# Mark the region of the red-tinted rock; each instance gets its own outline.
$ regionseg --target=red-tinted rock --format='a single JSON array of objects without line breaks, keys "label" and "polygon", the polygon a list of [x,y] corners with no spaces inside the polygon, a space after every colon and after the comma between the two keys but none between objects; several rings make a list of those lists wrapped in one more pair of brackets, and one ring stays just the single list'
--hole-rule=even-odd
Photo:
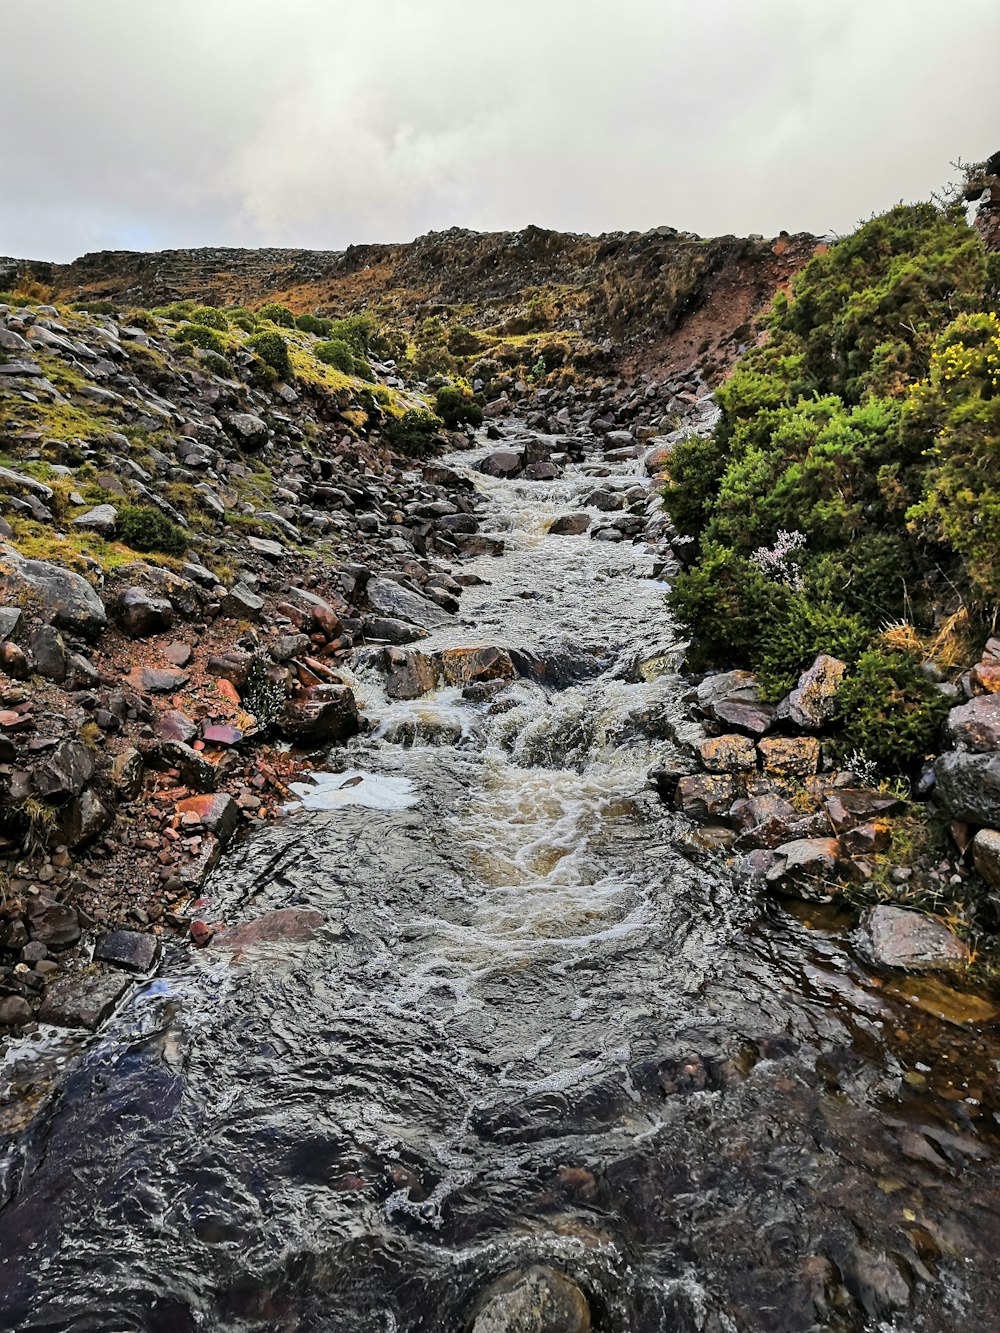
[{"label": "red-tinted rock", "polygon": [[253,920],[225,929],[215,939],[219,946],[236,951],[264,944],[279,942],[298,942],[313,938],[325,923],[322,914],[315,910],[300,908],[286,908],[273,911]]},{"label": "red-tinted rock", "polygon": [[158,734],[162,740],[179,741],[185,744],[190,744],[197,734],[197,724],[185,714],[178,710],[170,710],[161,715],[157,725]]},{"label": "red-tinted rock", "polygon": [[237,746],[243,740],[243,732],[234,727],[223,724],[209,724],[202,727],[202,736],[205,741],[211,744],[226,748]]},{"label": "red-tinted rock", "polygon": [[139,694],[155,693],[173,693],[182,688],[189,678],[188,674],[180,670],[169,668],[155,668],[143,666],[136,666],[125,677],[125,682]]},{"label": "red-tinted rock", "polygon": [[231,796],[223,791],[198,795],[177,801],[176,811],[182,818],[184,822],[194,824],[204,828],[215,834],[224,845],[229,840],[238,826],[240,818],[239,807]]},{"label": "red-tinted rock", "polygon": [[757,745],[766,771],[784,776],[807,777],[817,772],[820,756],[820,742],[812,737],[802,737],[784,738],[777,737],[761,740]]},{"label": "red-tinted rock", "polygon": [[190,922],[189,929],[189,933],[193,943],[199,947],[204,947],[212,940],[214,933],[212,929],[207,923],[200,919],[195,919]]}]

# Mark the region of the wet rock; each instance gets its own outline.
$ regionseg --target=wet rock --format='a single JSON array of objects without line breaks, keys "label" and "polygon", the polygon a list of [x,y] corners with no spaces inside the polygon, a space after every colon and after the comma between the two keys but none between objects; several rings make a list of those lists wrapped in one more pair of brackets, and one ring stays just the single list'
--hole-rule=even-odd
[{"label": "wet rock", "polygon": [[75,974],[51,983],[48,987],[38,1013],[39,1021],[60,1027],[79,1028],[95,1031],[111,1012],[131,983],[121,972],[98,972],[87,974]]},{"label": "wet rock", "polygon": [[189,928],[190,938],[196,947],[203,947],[213,940],[214,932],[205,921],[198,919],[190,921]]},{"label": "wet rock", "polygon": [[757,747],[762,759],[765,771],[782,776],[807,777],[817,772],[820,758],[820,742],[812,737],[776,738],[759,740]]},{"label": "wet rock", "polygon": [[480,534],[471,535],[459,533],[452,533],[451,538],[454,545],[463,556],[468,557],[487,556],[495,558],[503,555],[505,550],[505,543],[500,539]]},{"label": "wet rock", "polygon": [[505,1274],[484,1291],[476,1307],[471,1333],[589,1333],[592,1326],[589,1302],[579,1286],[563,1273],[547,1267],[534,1266]]},{"label": "wet rock", "polygon": [[27,1001],[19,996],[5,996],[0,999],[0,1026],[11,1028],[22,1026],[31,1021],[33,1016],[31,1008]]},{"label": "wet rock", "polygon": [[819,730],[832,719],[836,711],[836,692],[846,672],[846,663],[828,655],[820,655],[799,678],[796,688],[779,704],[776,715],[778,720],[791,722],[795,726],[804,730]]},{"label": "wet rock", "polygon": [[646,472],[651,476],[656,476],[666,471],[675,448],[674,444],[665,440],[659,443],[652,439],[644,464]]},{"label": "wet rock", "polygon": [[251,621],[258,620],[264,608],[264,600],[242,582],[237,582],[224,597],[220,606],[220,615],[232,619]]},{"label": "wet rock", "polygon": [[407,652],[394,648],[385,649],[384,665],[387,679],[387,692],[390,699],[405,700],[421,697],[435,688],[438,680],[438,668],[436,662],[425,654],[417,651]]},{"label": "wet rock", "polygon": [[229,840],[240,823],[240,811],[236,802],[227,792],[201,794],[178,801],[175,809],[184,824],[193,824],[204,828],[215,834],[224,846]]},{"label": "wet rock", "polygon": [[50,622],[86,637],[97,637],[108,622],[105,607],[91,584],[80,575],[61,566],[40,560],[26,559],[13,546],[0,544],[0,597],[14,602],[24,597],[36,604]]},{"label": "wet rock", "polygon": [[966,703],[951,710],[946,721],[946,732],[950,740],[957,748],[978,753],[1000,750],[1000,694],[987,694],[974,697]]},{"label": "wet rock", "polygon": [[591,522],[591,515],[584,513],[575,513],[558,517],[553,521],[548,530],[552,535],[581,535],[587,531]]},{"label": "wet rock", "polygon": [[847,1288],[871,1319],[888,1319],[910,1305],[912,1286],[903,1261],[894,1255],[872,1252],[857,1245],[844,1267],[844,1280]]},{"label": "wet rock", "polygon": [[315,937],[325,924],[323,915],[315,910],[291,907],[275,910],[253,920],[223,930],[216,937],[216,945],[235,951],[240,951],[268,943],[302,942]]},{"label": "wet rock", "polygon": [[963,967],[969,960],[969,952],[966,946],[942,920],[915,911],[886,905],[879,905],[869,910],[863,918],[860,929],[861,946],[876,964],[887,967],[897,967],[916,970]]},{"label": "wet rock", "polygon": [[550,462],[534,462],[525,467],[522,475],[525,480],[534,481],[542,481],[558,479],[562,475],[559,468]]},{"label": "wet rock", "polygon": [[29,931],[31,940],[43,943],[50,949],[59,949],[69,947],[78,941],[81,933],[78,913],[72,906],[58,902],[48,894],[42,893],[29,901],[27,910]]},{"label": "wet rock", "polygon": [[513,478],[519,475],[524,463],[523,455],[509,450],[498,450],[484,458],[478,465],[477,470],[486,475],[499,478]]},{"label": "wet rock", "polygon": [[130,687],[140,694],[165,694],[176,693],[190,678],[186,672],[171,668],[156,668],[144,666],[136,666],[126,675],[125,680]]},{"label": "wet rock", "polygon": [[348,686],[325,684],[313,687],[304,698],[288,701],[279,724],[283,735],[297,743],[317,745],[345,739],[358,733],[362,727],[354,695]]},{"label": "wet rock", "polygon": [[734,779],[727,775],[694,774],[682,777],[678,780],[674,801],[675,807],[690,818],[701,821],[721,818],[728,815],[729,809],[738,793]]},{"label": "wet rock", "polygon": [[55,682],[64,681],[67,671],[67,655],[66,646],[61,635],[54,626],[46,624],[34,627],[29,637],[28,644],[38,674]]},{"label": "wet rock", "polygon": [[973,841],[973,857],[975,869],[986,882],[995,887],[1000,887],[1000,832],[992,829],[981,829],[976,835]]},{"label": "wet rock", "polygon": [[958,752],[949,752],[938,759],[934,766],[937,794],[950,818],[980,826],[1000,827],[1000,752],[977,754]]},{"label": "wet rock", "polygon": [[775,849],[773,862],[765,877],[770,886],[811,901],[822,902],[830,901],[836,892],[840,860],[839,844],[836,838],[804,838],[785,843]]},{"label": "wet rock", "polygon": [[33,773],[33,784],[36,791],[43,798],[57,803],[78,795],[93,776],[95,771],[95,761],[91,750],[80,740],[68,739],[61,742]]},{"label": "wet rock", "polygon": [[496,647],[447,649],[436,655],[444,680],[450,685],[465,685],[474,682],[497,680],[515,680],[519,673],[510,655],[506,650]]},{"label": "wet rock", "polygon": [[699,745],[698,750],[703,767],[710,772],[721,772],[756,769],[757,764],[757,751],[753,739],[745,735],[737,734],[730,734],[707,739]]},{"label": "wet rock", "polygon": [[366,592],[368,603],[372,610],[382,615],[416,625],[428,631],[452,622],[453,617],[432,601],[388,578],[378,577],[369,582]]},{"label": "wet rock", "polygon": [[362,620],[362,634],[366,640],[397,645],[404,645],[428,637],[428,631],[405,621],[385,616],[365,616]]},{"label": "wet rock", "polygon": [[93,956],[95,961],[107,963],[133,973],[150,973],[157,964],[160,953],[160,942],[155,936],[130,930],[116,930],[102,934],[96,942]]},{"label": "wet rock", "polygon": [[117,524],[118,512],[112,504],[100,504],[71,520],[74,527],[95,532],[104,537],[111,537],[114,533]]}]

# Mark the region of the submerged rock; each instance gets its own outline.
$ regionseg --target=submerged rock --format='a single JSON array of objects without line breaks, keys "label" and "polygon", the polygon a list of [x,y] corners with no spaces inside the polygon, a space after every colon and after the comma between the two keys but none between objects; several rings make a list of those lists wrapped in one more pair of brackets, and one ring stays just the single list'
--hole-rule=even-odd
[{"label": "submerged rock", "polygon": [[962,967],[969,963],[969,949],[942,920],[915,911],[886,905],[879,905],[869,910],[862,921],[860,932],[862,946],[876,964],[888,967],[899,967],[915,970]]},{"label": "submerged rock", "polygon": [[480,1300],[472,1327],[472,1333],[589,1333],[592,1326],[590,1308],[586,1297],[578,1285],[563,1273],[547,1267],[534,1266],[515,1270],[503,1276],[487,1288]]}]

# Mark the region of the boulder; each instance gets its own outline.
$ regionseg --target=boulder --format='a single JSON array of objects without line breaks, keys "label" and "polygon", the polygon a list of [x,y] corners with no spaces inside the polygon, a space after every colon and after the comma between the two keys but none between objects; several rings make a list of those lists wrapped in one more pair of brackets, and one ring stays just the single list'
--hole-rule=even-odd
[{"label": "boulder", "polygon": [[432,601],[391,579],[378,576],[369,582],[366,592],[368,603],[372,610],[381,615],[413,624],[428,630],[451,623],[454,618]]},{"label": "boulder", "polygon": [[766,772],[788,777],[806,777],[817,773],[820,757],[820,742],[814,737],[775,737],[760,740],[757,745]]},{"label": "boulder", "polygon": [[548,530],[551,535],[581,535],[587,531],[591,523],[591,515],[584,513],[573,513],[558,517],[553,521]]},{"label": "boulder", "polygon": [[879,905],[869,910],[863,918],[860,929],[860,938],[863,949],[875,963],[882,966],[921,970],[962,967],[969,962],[969,949],[942,920],[914,911],[887,905]]},{"label": "boulder", "polygon": [[229,412],[223,414],[221,419],[227,432],[240,447],[255,452],[266,444],[269,434],[267,424],[254,414],[241,412]]},{"label": "boulder", "polygon": [[0,1026],[9,1028],[22,1026],[31,1021],[33,1016],[31,1008],[27,1001],[19,996],[5,996],[0,999]]},{"label": "boulder", "polygon": [[117,623],[125,633],[134,638],[142,638],[165,631],[173,624],[174,610],[170,601],[165,598],[152,596],[141,587],[134,586],[124,589],[114,603],[113,614]]},{"label": "boulder", "polygon": [[61,1027],[78,1028],[95,1031],[109,1014],[130,984],[130,980],[119,972],[97,972],[89,974],[73,974],[53,983],[46,990],[38,1015],[39,1021]]},{"label": "boulder", "polygon": [[29,636],[28,645],[38,674],[47,679],[57,682],[64,681],[67,671],[67,653],[65,643],[60,633],[53,625],[45,624],[35,627]]},{"label": "boulder", "polygon": [[1000,750],[1000,694],[990,693],[975,697],[950,711],[946,723],[946,732],[950,740],[958,749],[980,753]]},{"label": "boulder", "polygon": [[951,819],[980,826],[1000,827],[1000,752],[978,754],[959,752],[949,752],[938,759],[934,766],[937,796]]},{"label": "boulder", "polygon": [[447,649],[436,655],[443,678],[449,685],[464,685],[479,681],[514,680],[520,675],[510,655],[505,649],[494,647],[474,648]]},{"label": "boulder", "polygon": [[525,480],[534,481],[544,481],[557,479],[562,475],[559,469],[552,462],[542,462],[530,463],[524,470],[522,475]]},{"label": "boulder", "polygon": [[799,678],[796,688],[779,704],[776,715],[778,720],[791,722],[794,726],[804,730],[818,731],[832,719],[836,711],[836,692],[846,672],[846,663],[829,655],[819,655],[812,664]]},{"label": "boulder", "polygon": [[0,598],[11,601],[19,601],[23,598],[36,605],[45,618],[62,628],[92,638],[97,637],[107,624],[105,607],[94,589],[85,578],[64,567],[44,561],[24,558],[12,545],[0,544]]},{"label": "boulder", "polygon": [[516,1269],[506,1274],[487,1287],[477,1304],[470,1333],[590,1333],[592,1326],[590,1308],[587,1299],[579,1286],[563,1273],[553,1269],[536,1265],[525,1269]]},{"label": "boulder", "polygon": [[312,688],[303,699],[288,700],[280,721],[280,729],[287,738],[299,744],[318,745],[345,739],[358,733],[362,727],[354,696],[349,687],[341,685],[319,685]]},{"label": "boulder", "polygon": [[254,553],[276,562],[286,559],[288,555],[287,549],[280,543],[274,540],[252,536],[248,536],[246,540],[249,547]]},{"label": "boulder", "polygon": [[160,942],[155,936],[130,930],[116,930],[102,934],[95,944],[93,957],[95,962],[103,962],[130,972],[147,974],[152,971],[158,962],[160,954]]},{"label": "boulder", "polygon": [[509,450],[499,450],[486,456],[478,465],[478,471],[485,475],[500,478],[512,478],[518,476],[522,469],[524,462],[523,455]]},{"label": "boulder", "polygon": [[766,881],[772,887],[812,901],[827,902],[834,896],[839,869],[840,851],[837,839],[819,837],[797,839],[775,848],[773,862],[766,874]]},{"label": "boulder", "polygon": [[244,583],[238,581],[227,593],[220,604],[220,615],[227,618],[239,620],[254,621],[258,620],[264,608],[264,600]]},{"label": "boulder", "polygon": [[92,752],[84,742],[74,739],[67,739],[59,743],[33,772],[33,784],[36,792],[45,799],[57,803],[79,795],[95,773],[95,760]]},{"label": "boulder", "polygon": [[95,532],[104,537],[111,537],[114,533],[118,518],[118,511],[112,504],[100,504],[71,520],[74,527]]},{"label": "boulder", "polygon": [[197,825],[215,834],[223,845],[229,841],[239,824],[240,810],[234,799],[225,791],[195,795],[178,801],[175,808],[183,823]]},{"label": "boulder", "polygon": [[141,754],[132,746],[115,756],[111,770],[111,781],[120,798],[128,800],[138,795],[142,787],[144,765]]},{"label": "boulder", "polygon": [[364,616],[362,620],[362,634],[366,640],[397,645],[403,645],[428,637],[428,631],[418,626],[399,619],[383,616]]},{"label": "boulder", "polygon": [[59,828],[62,839],[69,847],[83,846],[108,828],[113,818],[113,813],[93,790],[87,789],[67,804],[60,813]]},{"label": "boulder", "polygon": [[698,750],[703,767],[710,772],[721,772],[756,769],[757,764],[757,752],[753,739],[743,734],[729,734],[707,739],[699,745]]},{"label": "boulder", "polygon": [[981,829],[976,835],[972,844],[975,869],[984,880],[993,887],[1000,887],[1000,832],[993,829]]},{"label": "boulder", "polygon": [[436,688],[438,677],[437,662],[427,655],[418,651],[405,652],[397,648],[386,648],[383,662],[387,679],[387,693],[390,699],[405,700],[421,697]]},{"label": "boulder", "polygon": [[717,820],[727,815],[738,793],[736,782],[727,775],[694,774],[681,777],[677,784],[674,800],[675,807],[690,818],[698,821]]}]

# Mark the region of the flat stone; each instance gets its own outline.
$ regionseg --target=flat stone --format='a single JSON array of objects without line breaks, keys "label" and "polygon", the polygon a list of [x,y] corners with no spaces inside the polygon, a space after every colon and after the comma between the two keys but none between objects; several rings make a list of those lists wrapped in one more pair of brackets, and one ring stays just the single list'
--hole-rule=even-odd
[{"label": "flat stone", "polygon": [[197,737],[198,729],[197,724],[189,717],[180,710],[172,709],[162,714],[158,721],[157,728],[159,738],[165,740],[178,741],[188,744]]},{"label": "flat stone", "polygon": [[101,504],[72,519],[73,526],[82,529],[93,531],[103,536],[111,536],[115,530],[118,518],[118,510],[110,504]]},{"label": "flat stone", "polygon": [[325,924],[325,920],[320,912],[310,909],[292,907],[274,910],[256,919],[226,928],[215,937],[215,945],[235,952],[272,943],[303,942],[315,937]]},{"label": "flat stone", "polygon": [[136,666],[126,675],[125,680],[130,687],[140,694],[164,694],[175,693],[183,687],[190,678],[186,672],[171,668],[157,668],[142,666]]},{"label": "flat stone", "polygon": [[47,894],[40,894],[29,900],[27,912],[31,939],[43,943],[50,949],[59,949],[68,947],[78,942],[81,932],[77,910],[71,906],[57,901]]},{"label": "flat stone", "polygon": [[366,594],[368,603],[372,610],[382,615],[401,620],[428,630],[452,623],[453,617],[432,601],[388,578],[376,577],[368,583]]},{"label": "flat stone", "polygon": [[227,618],[251,621],[259,619],[264,607],[264,600],[244,584],[238,582],[229,591],[223,599],[220,608],[220,614]]},{"label": "flat stone", "polygon": [[364,616],[362,620],[362,634],[365,640],[398,645],[404,645],[428,637],[429,631],[418,626],[396,618],[381,616]]},{"label": "flat stone", "polygon": [[288,554],[287,549],[278,542],[273,540],[248,536],[247,542],[253,552],[273,561],[285,560]]},{"label": "flat stone", "polygon": [[160,955],[160,942],[154,935],[128,930],[116,930],[105,933],[98,938],[94,950],[94,961],[107,963],[134,973],[150,973],[157,963]]},{"label": "flat stone", "polygon": [[737,696],[732,696],[720,700],[713,705],[710,715],[723,724],[742,730],[753,736],[763,736],[772,726],[775,716],[775,708],[769,704]]},{"label": "flat stone", "polygon": [[95,1031],[108,1016],[131,983],[121,972],[101,972],[66,976],[48,985],[38,1015],[39,1021],[60,1027],[77,1028]]},{"label": "flat stone", "polygon": [[230,748],[239,745],[243,739],[243,732],[237,728],[224,724],[211,724],[202,726],[202,738],[208,743],[224,748]]},{"label": "flat stone", "polygon": [[969,962],[969,949],[942,920],[912,910],[886,905],[879,905],[869,910],[861,921],[860,934],[863,947],[877,965],[918,970],[961,967]]}]

